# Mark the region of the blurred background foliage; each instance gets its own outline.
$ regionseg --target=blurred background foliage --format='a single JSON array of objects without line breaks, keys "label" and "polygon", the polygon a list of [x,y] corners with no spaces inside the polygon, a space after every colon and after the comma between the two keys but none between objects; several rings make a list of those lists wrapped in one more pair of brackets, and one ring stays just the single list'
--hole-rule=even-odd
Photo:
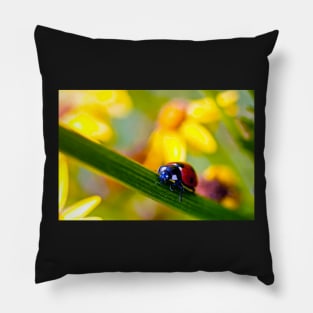
[{"label": "blurred background foliage", "polygon": [[[75,131],[86,137],[135,160],[156,173],[159,166],[172,161],[182,161],[190,163],[196,170],[199,180],[196,192],[219,203],[229,210],[240,210],[251,215],[254,211],[254,92],[249,90],[59,90],[59,124]],[[110,178],[98,173],[66,155],[59,153],[59,219],[66,220],[187,220],[195,218],[167,207],[123,186]]]}]

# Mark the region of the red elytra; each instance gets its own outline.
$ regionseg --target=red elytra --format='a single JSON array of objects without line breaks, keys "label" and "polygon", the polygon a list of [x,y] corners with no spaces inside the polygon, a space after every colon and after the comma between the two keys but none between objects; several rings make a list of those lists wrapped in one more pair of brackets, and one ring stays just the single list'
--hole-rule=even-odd
[{"label": "red elytra", "polygon": [[187,163],[181,162],[169,162],[171,163],[167,163],[167,165],[173,165],[177,166],[180,169],[182,182],[185,186],[193,190],[197,186],[198,182],[197,175],[195,171],[191,165]]}]

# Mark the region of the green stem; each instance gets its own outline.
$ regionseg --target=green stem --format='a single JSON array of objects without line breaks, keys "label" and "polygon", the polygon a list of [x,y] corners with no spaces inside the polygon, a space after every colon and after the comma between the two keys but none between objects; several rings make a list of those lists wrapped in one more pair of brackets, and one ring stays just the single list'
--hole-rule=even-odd
[{"label": "green stem", "polygon": [[157,201],[175,209],[182,211],[194,217],[207,220],[232,220],[253,219],[252,215],[244,215],[226,209],[215,202],[190,192],[186,191],[183,196],[182,203],[178,199],[178,194],[169,190],[168,186],[158,184],[157,174],[147,169],[138,163],[115,152],[101,145],[89,140],[74,132],[59,125],[59,149],[63,152],[90,166],[104,174],[109,176],[122,184],[143,194]]}]

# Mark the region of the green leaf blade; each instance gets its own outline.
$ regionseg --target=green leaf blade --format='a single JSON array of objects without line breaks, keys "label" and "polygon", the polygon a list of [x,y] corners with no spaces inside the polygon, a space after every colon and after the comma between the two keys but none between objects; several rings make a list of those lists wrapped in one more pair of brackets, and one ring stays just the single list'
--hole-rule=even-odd
[{"label": "green leaf blade", "polygon": [[169,190],[168,186],[158,184],[157,174],[147,169],[140,164],[124,156],[90,140],[62,126],[59,126],[59,149],[66,154],[71,156],[91,167],[110,177],[124,185],[174,209],[184,212],[199,219],[206,220],[252,220],[254,215],[244,215],[236,211],[231,211],[223,207],[217,203],[193,193],[186,191],[183,195],[183,199],[180,203],[178,199],[178,194]]}]

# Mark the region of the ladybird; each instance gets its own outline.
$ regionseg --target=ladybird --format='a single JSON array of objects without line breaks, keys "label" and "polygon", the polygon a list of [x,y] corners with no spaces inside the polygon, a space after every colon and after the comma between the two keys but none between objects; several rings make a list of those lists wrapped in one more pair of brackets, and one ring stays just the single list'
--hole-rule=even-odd
[{"label": "ladybird", "polygon": [[182,202],[182,194],[184,191],[186,189],[194,192],[195,188],[197,185],[198,181],[196,173],[192,166],[187,163],[179,162],[172,162],[162,165],[158,170],[158,174],[159,182],[163,184],[169,185],[170,191],[179,190],[179,201]]}]

